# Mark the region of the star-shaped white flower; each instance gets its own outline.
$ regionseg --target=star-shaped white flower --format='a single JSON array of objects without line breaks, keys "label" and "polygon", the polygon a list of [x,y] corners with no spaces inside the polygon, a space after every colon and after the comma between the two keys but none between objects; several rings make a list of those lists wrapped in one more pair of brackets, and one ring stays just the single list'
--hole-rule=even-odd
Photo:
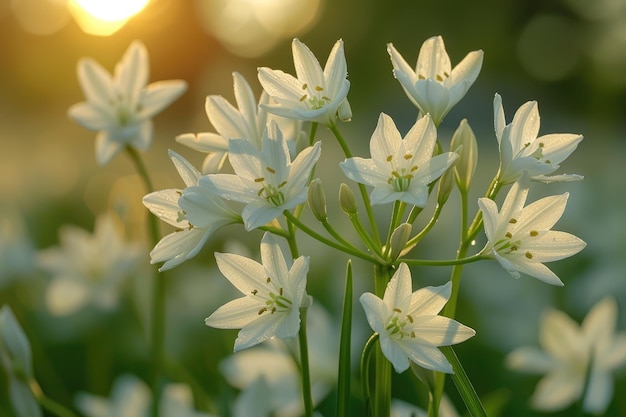
[{"label": "star-shaped white flower", "polygon": [[613,386],[612,373],[626,363],[626,333],[615,333],[618,312],[615,300],[610,296],[602,299],[591,309],[580,326],[564,313],[552,309],[544,314],[540,328],[539,341],[541,349],[533,346],[523,346],[510,353],[507,358],[507,364],[513,369],[530,373],[546,374],[539,382],[531,399],[533,407],[545,411],[555,411],[563,409],[581,397],[588,379],[583,405],[584,411],[595,415],[603,415],[613,396]]},{"label": "star-shaped white flower", "polygon": [[292,162],[287,144],[280,130],[275,122],[271,122],[264,133],[261,151],[246,139],[230,139],[229,144],[229,160],[236,174],[211,174],[201,178],[198,183],[220,197],[247,204],[241,213],[246,230],[251,230],[264,225],[281,215],[283,211],[292,209],[306,200],[309,178],[312,170],[320,155],[320,142],[305,149]]},{"label": "star-shaped white flower", "polygon": [[438,126],[446,115],[465,95],[478,76],[482,66],[483,52],[479,50],[468,53],[464,59],[452,69],[450,60],[445,48],[444,42],[441,36],[435,36],[426,40],[420,49],[415,70],[411,68],[390,42],[387,48],[394,70],[394,75],[400,83],[408,97],[418,108],[422,114],[430,113],[434,123]]},{"label": "star-shaped white flower", "polygon": [[226,203],[203,187],[197,187],[198,181],[202,174],[180,155],[170,150],[170,157],[187,188],[183,190],[179,189],[169,189],[157,191],[144,196],[143,203],[151,212],[162,220],[178,229],[162,238],[150,253],[152,263],[165,262],[159,271],[170,269],[195,256],[201,249],[212,234],[218,229],[229,224],[241,222],[240,215],[227,206]]},{"label": "star-shaped white flower", "polygon": [[261,84],[270,97],[279,104],[262,104],[270,112],[288,118],[317,122],[326,126],[334,124],[337,117],[343,121],[350,120],[352,115],[347,98],[350,84],[347,78],[347,69],[342,40],[336,42],[330,54],[323,71],[318,61],[309,48],[297,39],[293,39],[292,48],[296,77],[279,70],[274,70],[264,67],[258,69],[258,77]]},{"label": "star-shaped white flower", "polygon": [[186,90],[186,83],[181,80],[160,81],[146,85],[149,77],[149,64],[147,50],[141,42],[135,41],[130,46],[120,62],[116,65],[113,77],[100,65],[91,58],[82,58],[78,64],[78,78],[82,89],[86,97],[86,101],[73,105],[68,111],[69,116],[83,127],[98,132],[96,139],[96,156],[98,163],[104,165],[127,146],[145,151],[152,143],[153,129],[151,118],[168,106]]},{"label": "star-shaped white flower", "polygon": [[221,272],[244,296],[229,302],[219,308],[205,320],[206,325],[217,328],[230,329],[241,328],[235,343],[234,351],[245,349],[274,337],[283,338],[294,338],[300,329],[300,308],[306,296],[305,290],[309,265],[308,257],[302,256],[293,261],[289,255],[279,244],[273,235],[266,233],[262,239],[260,248],[262,264],[241,255],[216,253],[216,262]]},{"label": "star-shaped white flower", "polygon": [[381,348],[384,355],[392,364],[398,373],[404,372],[410,365],[409,360],[424,368],[453,374],[452,367],[437,347],[460,343],[475,335],[474,330],[454,320],[438,315],[450,296],[451,290],[451,282],[439,287],[424,287],[412,293],[411,273],[408,266],[402,262],[389,282],[382,299],[371,293],[365,293],[360,297],[369,325],[378,334]]},{"label": "star-shaped white flower", "polygon": [[46,289],[46,304],[52,313],[59,316],[71,314],[87,305],[92,305],[102,310],[113,310],[118,304],[121,287],[125,280],[131,277],[133,272],[137,271],[145,255],[144,248],[140,245],[126,241],[118,229],[112,216],[106,213],[97,219],[93,234],[79,227],[68,225],[61,228],[59,233],[60,245],[42,250],[37,257],[38,266],[52,275],[52,280]]},{"label": "star-shaped white flower", "polygon": [[559,260],[576,254],[586,246],[585,242],[573,235],[565,232],[549,230],[559,220],[565,209],[569,193],[542,198],[524,207],[527,198],[529,181],[525,174],[510,189],[499,212],[495,202],[487,198],[479,198],[478,203],[483,215],[484,226],[488,241],[481,253],[496,259],[514,278],[519,278],[521,272],[553,285],[563,285],[562,281],[548,268],[542,263]]},{"label": "star-shaped white flower", "polygon": [[383,204],[399,200],[420,207],[424,207],[427,201],[429,193],[428,185],[434,181],[446,171],[456,159],[458,155],[454,153],[445,153],[432,157],[436,141],[436,129],[429,115],[420,118],[403,139],[391,118],[385,114],[381,112],[377,126],[371,138],[370,145],[371,160],[357,157],[347,159],[339,165],[347,177],[357,182],[375,187],[371,194],[371,204]]},{"label": "star-shaped white flower", "polygon": [[[202,172],[206,174],[218,172],[227,156],[229,139],[247,139],[260,149],[264,129],[267,123],[267,112],[262,106],[258,106],[250,85],[241,74],[234,72],[233,76],[235,97],[237,105],[237,109],[223,97],[218,95],[208,95],[205,104],[205,112],[210,122],[214,127],[217,133],[202,133],[194,134],[188,133],[180,135],[176,138],[177,141],[198,151],[208,153],[203,163]],[[258,102],[267,104],[269,97],[264,92]]]},{"label": "star-shaped white flower", "polygon": [[559,164],[565,160],[576,148],[583,139],[582,135],[572,134],[549,134],[538,137],[540,122],[537,101],[526,102],[517,110],[511,123],[506,125],[501,96],[496,94],[494,100],[494,125],[500,151],[500,171],[499,176],[500,182],[504,184],[515,182],[525,170],[532,180],[547,182],[581,180],[583,176],[575,175],[565,175],[546,176],[559,168]]}]

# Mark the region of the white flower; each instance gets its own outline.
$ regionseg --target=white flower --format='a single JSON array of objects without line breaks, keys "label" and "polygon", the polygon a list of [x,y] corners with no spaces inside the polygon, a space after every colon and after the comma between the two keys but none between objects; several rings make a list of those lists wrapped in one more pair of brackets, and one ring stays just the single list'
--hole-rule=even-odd
[{"label": "white flower", "polygon": [[205,188],[196,186],[201,175],[199,171],[181,156],[170,150],[169,154],[177,170],[187,187],[185,190],[175,189],[169,189],[157,191],[144,196],[143,203],[151,212],[162,220],[179,229],[161,239],[151,252],[151,264],[165,262],[159,271],[170,269],[195,256],[201,249],[212,234],[218,229],[229,224],[241,222],[240,216],[220,199]]},{"label": "white flower", "polygon": [[151,118],[160,112],[180,96],[186,89],[186,83],[181,80],[160,81],[147,85],[149,75],[149,63],[146,48],[141,42],[135,41],[130,46],[120,62],[116,66],[113,78],[101,65],[89,58],[82,58],[78,64],[78,76],[81,87],[86,97],[86,101],[74,105],[67,111],[71,118],[85,128],[99,132],[96,138],[96,157],[98,162],[103,165],[109,162],[113,157],[127,146],[145,150],[151,145],[153,128]]},{"label": "white flower", "polygon": [[580,327],[565,314],[555,310],[548,311],[543,317],[540,330],[539,341],[542,349],[532,346],[523,346],[510,353],[507,358],[507,364],[514,369],[531,373],[547,374],[539,381],[531,400],[533,407],[545,411],[555,411],[567,407],[582,396],[587,382],[583,406],[585,412],[600,415],[605,412],[613,396],[613,387],[612,372],[626,364],[626,333],[615,334],[617,315],[617,305],[613,297],[605,297],[591,309]]},{"label": "white flower", "polygon": [[248,348],[273,337],[284,338],[296,337],[300,327],[300,314],[299,310],[305,296],[306,278],[309,266],[308,258],[301,256],[292,262],[291,258],[278,243],[273,235],[266,233],[262,239],[260,248],[262,264],[239,255],[215,253],[218,267],[222,273],[244,296],[222,306],[205,320],[207,326],[228,329],[241,328],[234,346],[235,351]]},{"label": "white flower", "polygon": [[349,120],[352,115],[347,98],[350,84],[347,78],[347,69],[342,40],[336,42],[330,54],[323,71],[318,61],[309,48],[297,39],[293,39],[292,47],[296,78],[279,70],[274,70],[264,67],[258,69],[258,78],[265,91],[279,104],[262,104],[270,112],[284,117],[316,122],[328,126],[334,124],[337,116],[343,121]]},{"label": "white flower", "polygon": [[40,252],[37,258],[38,266],[52,275],[52,280],[46,289],[46,302],[49,309],[54,315],[67,315],[91,303],[99,309],[110,310],[117,307],[121,285],[135,272],[143,261],[144,248],[140,245],[127,242],[119,232],[111,215],[105,214],[97,219],[93,234],[77,227],[68,225],[61,228],[59,234],[60,246],[46,249]]},{"label": "white flower", "polygon": [[416,206],[424,207],[427,201],[429,193],[428,185],[444,173],[457,158],[457,153],[445,153],[432,157],[436,141],[436,129],[429,115],[420,118],[403,139],[391,118],[381,112],[377,126],[371,138],[370,145],[371,160],[357,157],[347,159],[339,165],[347,177],[357,182],[375,187],[371,194],[372,204],[382,204],[399,200]]},{"label": "white flower", "polygon": [[495,258],[514,278],[520,278],[520,271],[552,285],[563,285],[560,279],[542,263],[559,260],[576,254],[586,246],[585,242],[573,235],[563,232],[550,230],[563,214],[568,198],[568,193],[543,198],[524,207],[528,192],[528,178],[524,175],[510,189],[499,212],[495,202],[487,198],[479,198],[478,203],[483,215],[485,231],[488,241],[482,253]]},{"label": "white flower", "polygon": [[[142,381],[131,375],[122,375],[114,381],[109,399],[86,393],[79,393],[75,401],[78,409],[87,417],[112,417],[129,416],[136,417],[150,417],[151,394],[147,385]],[[212,417],[206,413],[195,411],[191,389],[187,386],[182,384],[167,384],[163,389],[163,394],[160,404],[160,416],[165,417]]]},{"label": "white flower", "polygon": [[[196,135],[189,133],[177,136],[177,141],[198,151],[208,153],[203,164],[202,172],[206,174],[218,172],[227,156],[229,139],[246,139],[253,143],[257,148],[261,148],[262,135],[268,119],[266,111],[262,106],[258,106],[251,88],[241,73],[233,72],[235,98],[238,108],[233,107],[223,96],[215,95],[206,96],[205,109],[207,117],[218,133],[200,133]],[[260,99],[260,103],[268,103],[268,96],[264,92]]]},{"label": "white flower", "polygon": [[500,95],[496,94],[494,100],[494,127],[500,150],[500,166],[499,181],[504,184],[515,182],[525,170],[531,179],[545,182],[582,180],[580,175],[566,175],[546,176],[559,168],[559,164],[567,158],[576,148],[583,138],[580,134],[549,134],[538,137],[540,122],[537,101],[526,102],[517,110],[511,123],[506,126],[504,111]]},{"label": "white flower", "polygon": [[0,289],[14,281],[28,277],[33,270],[35,249],[32,240],[28,235],[26,225],[22,215],[15,209],[0,210]]},{"label": "white flower", "polygon": [[441,36],[435,36],[426,40],[420,49],[415,70],[410,67],[390,42],[387,49],[392,61],[394,75],[400,83],[408,97],[418,108],[422,114],[430,113],[434,123],[438,126],[446,115],[464,96],[478,76],[482,66],[483,53],[480,49],[469,53],[453,70]]},{"label": "white flower", "polygon": [[424,368],[453,374],[452,367],[444,356],[436,347],[446,346],[462,342],[475,335],[474,330],[454,320],[438,315],[450,296],[451,283],[436,287],[425,287],[412,293],[411,273],[408,266],[402,262],[389,282],[382,300],[371,293],[365,293],[360,297],[369,325],[378,334],[381,348],[384,355],[392,364],[398,373],[404,372],[410,365],[409,360]]},{"label": "white flower", "polygon": [[241,214],[247,231],[264,225],[281,215],[283,211],[291,209],[304,202],[307,196],[307,185],[312,170],[320,155],[320,142],[301,151],[292,163],[288,147],[277,124],[272,121],[264,133],[261,151],[245,139],[231,139],[229,143],[229,160],[236,174],[212,174],[201,178],[199,184],[220,197],[246,204]]}]

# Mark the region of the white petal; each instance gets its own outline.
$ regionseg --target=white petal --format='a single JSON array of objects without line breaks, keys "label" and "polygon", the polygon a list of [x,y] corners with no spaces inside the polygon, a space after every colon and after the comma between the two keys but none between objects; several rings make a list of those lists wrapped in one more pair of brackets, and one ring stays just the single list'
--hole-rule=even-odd
[{"label": "white petal", "polygon": [[236,352],[256,345],[276,336],[277,329],[280,325],[285,316],[284,314],[264,314],[247,325],[243,327],[235,341],[234,351]]},{"label": "white petal", "polygon": [[89,289],[84,283],[72,279],[56,278],[51,281],[46,290],[46,304],[49,310],[53,315],[60,316],[65,316],[70,314],[83,307],[88,302],[89,296]]},{"label": "white petal", "polygon": [[563,409],[572,403],[580,396],[583,386],[583,381],[577,378],[573,378],[568,373],[560,372],[553,372],[540,380],[531,399],[532,404],[534,408],[544,411],[554,411]]},{"label": "white petal", "polygon": [[299,81],[310,84],[313,87],[324,87],[325,85],[324,74],[318,60],[306,45],[305,45],[296,38],[292,43],[292,50],[296,75]]},{"label": "white petal", "polygon": [[427,114],[420,118],[416,122],[406,135],[404,141],[404,147],[414,154],[411,164],[415,163],[419,165],[433,158],[433,151],[437,137],[437,131],[431,117]]},{"label": "white petal", "polygon": [[598,369],[594,369],[590,376],[586,393],[583,403],[583,409],[588,413],[595,415],[600,415],[604,414],[612,399],[614,390],[612,377],[611,377],[610,373]]},{"label": "white petal", "polygon": [[398,342],[409,359],[424,368],[446,373],[453,373],[452,367],[444,356],[437,347],[424,343],[420,343],[419,338],[404,338]]},{"label": "white petal", "polygon": [[546,135],[543,135],[536,140],[544,144],[542,148],[543,160],[549,160],[551,164],[557,166],[563,161],[577,148],[578,144],[582,141],[583,137],[582,135],[570,134],[550,134]]},{"label": "white petal", "polygon": [[478,199],[478,203],[479,207],[483,214],[483,221],[484,225],[485,233],[489,241],[493,243],[496,238],[495,234],[498,230],[499,218],[497,206],[493,200],[484,197]]},{"label": "white petal", "polygon": [[289,268],[291,265],[291,258],[279,244],[274,236],[268,233],[265,233],[261,241],[260,248],[262,263],[268,276],[278,280],[278,285],[281,287],[289,285],[287,281],[289,274]]},{"label": "white petal", "polygon": [[259,200],[258,194],[258,189],[251,189],[239,176],[230,174],[210,174],[200,178],[198,182],[200,186],[206,187],[209,191],[225,199],[245,203],[255,202]]},{"label": "white petal", "polygon": [[501,142],[502,134],[506,124],[505,119],[504,109],[503,109],[501,96],[497,92],[494,97],[493,108],[494,106],[494,128],[499,145]]},{"label": "white petal", "polygon": [[344,51],[343,40],[338,40],[334,45],[330,53],[324,68],[324,76],[326,84],[326,89],[331,96],[335,95],[340,91],[341,91],[347,76],[347,66]]},{"label": "white petal", "polygon": [[340,163],[340,167],[346,176],[356,182],[368,185],[376,186],[377,185],[387,185],[388,174],[381,173],[372,159],[366,159],[358,157],[354,157],[344,160],[346,161]]},{"label": "white petal", "polygon": [[450,103],[449,90],[439,83],[431,79],[419,79],[415,85],[414,99],[420,104],[420,109],[425,113],[430,113],[434,123],[438,125],[451,108]]},{"label": "white petal", "polygon": [[577,323],[564,313],[556,310],[550,310],[543,315],[540,331],[539,340],[544,350],[552,356],[566,360],[571,358],[571,354],[583,346],[584,348],[585,341]]},{"label": "white petal", "polygon": [[242,217],[246,230],[249,231],[265,225],[280,216],[283,212],[285,208],[283,207],[278,207],[270,206],[261,202],[252,202],[245,206],[242,212]]},{"label": "white petal", "polygon": [[453,68],[449,78],[445,81],[447,85],[453,85],[466,80],[466,86],[465,91],[459,99],[464,95],[467,90],[474,82],[477,78],[482,67],[483,57],[484,54],[482,50],[479,50],[470,52]]},{"label": "white petal", "polygon": [[559,364],[554,359],[543,351],[533,346],[523,346],[509,353],[506,358],[506,363],[509,368],[519,371],[533,373],[543,374],[553,370]]},{"label": "white petal", "polygon": [[[409,268],[405,263],[401,263],[386,286],[383,300],[388,309],[409,307],[412,300],[412,288],[411,273]],[[406,315],[410,313],[410,311],[406,311]]]},{"label": "white petal", "polygon": [[[415,73],[413,69],[406,61],[402,56],[395,48],[392,43],[387,43],[387,51],[390,56],[391,61],[394,69],[404,74],[409,77],[412,76],[416,79]],[[410,86],[414,85],[414,80],[409,78],[410,82],[406,85]],[[394,75],[396,72],[394,70]]]},{"label": "white petal", "polygon": [[383,301],[383,300],[371,293],[363,293],[359,299],[365,312],[367,320],[372,330],[380,335],[386,334],[385,324],[383,322],[387,314],[387,309]]},{"label": "white petal", "polygon": [[379,341],[381,349],[385,357],[390,361],[397,373],[401,373],[405,371],[409,368],[409,364],[408,355],[394,339],[390,337],[385,333],[379,335]]},{"label": "white petal", "polygon": [[[303,94],[302,91],[302,82],[291,75],[279,70],[273,70],[269,68],[258,68],[258,78],[265,91],[273,98],[282,103],[282,100],[287,100],[291,102],[298,103]],[[264,107],[268,108],[271,106],[266,106]]]},{"label": "white petal", "polygon": [[240,255],[225,253],[215,253],[216,262],[218,267],[222,273],[242,294],[249,295],[255,290],[268,293],[274,289],[267,286],[266,277],[264,266],[253,260]]},{"label": "white petal", "polygon": [[[516,258],[510,257],[508,259],[510,263],[514,268],[515,270],[531,276],[549,284],[557,286],[564,286],[563,282],[558,277],[558,276],[547,267],[541,263],[535,262],[526,262],[528,261],[523,255]],[[503,256],[498,256],[497,259],[509,273],[510,273],[516,278],[520,277],[506,265],[502,261]]]},{"label": "white petal", "polygon": [[195,256],[200,250],[210,235],[204,230],[196,228],[190,229],[186,229],[174,232],[162,238],[150,253],[152,264],[166,261],[158,271],[162,271],[170,269]]},{"label": "white petal", "polygon": [[188,161],[180,155],[172,150],[168,150],[168,154],[170,157],[177,171],[187,187],[193,186],[197,185],[198,181],[201,176],[200,172]]},{"label": "white petal", "polygon": [[443,285],[435,287],[431,286],[419,289],[413,293],[411,297],[409,314],[416,316],[426,316],[435,315],[439,313],[447,302],[450,296],[452,288],[452,284],[450,281]]},{"label": "white petal", "polygon": [[538,237],[527,242],[525,247],[532,255],[532,261],[542,263],[560,260],[571,256],[579,252],[586,247],[586,243],[575,236],[565,232],[555,231],[549,231],[544,234],[540,233]]},{"label": "white petal", "polygon": [[91,102],[99,107],[105,108],[111,106],[110,102],[114,102],[117,98],[112,79],[109,73],[99,64],[91,58],[83,58],[79,60],[77,68],[79,82],[88,102]]},{"label": "white petal", "polygon": [[426,40],[422,45],[419,52],[416,67],[416,73],[426,78],[435,79],[437,75],[444,73],[451,74],[451,65],[449,57],[445,49],[443,38],[440,36],[435,36]]},{"label": "white petal", "polygon": [[300,152],[291,165],[287,179],[289,188],[297,190],[303,189],[309,181],[311,173],[321,154],[321,142],[316,142],[313,147],[309,147]]},{"label": "white petal", "polygon": [[153,138],[153,124],[151,120],[146,120],[139,125],[137,134],[129,139],[129,145],[139,150],[145,151],[151,146]]},{"label": "white petal", "polygon": [[167,189],[154,192],[144,196],[142,201],[145,207],[152,213],[162,220],[173,226],[178,227],[183,229],[189,226],[188,222],[184,219],[180,219],[180,212],[181,210],[178,204],[178,200],[180,196],[180,190],[174,189]]},{"label": "white petal", "polygon": [[213,133],[202,133],[194,134],[188,133],[179,135],[174,139],[178,142],[195,150],[202,152],[216,152],[214,151],[224,152],[228,152],[228,140],[219,134]]},{"label": "white petal", "polygon": [[260,317],[258,312],[263,305],[255,302],[248,295],[231,301],[220,307],[205,320],[205,324],[211,327],[225,329],[234,329],[241,328]]},{"label": "white petal", "polygon": [[536,101],[529,101],[522,105],[517,111],[514,116],[511,126],[510,138],[512,146],[513,152],[516,153],[523,149],[528,144],[532,143],[536,140],[539,130],[540,120],[537,103]]},{"label": "white petal", "polygon": [[264,154],[249,141],[245,139],[231,139],[229,142],[229,159],[234,170],[237,175],[251,180],[265,176],[263,164],[265,158]]},{"label": "white petal", "polygon": [[414,321],[412,327],[417,337],[422,339],[435,346],[447,346],[463,342],[476,334],[474,330],[454,320],[441,316],[434,315],[432,316],[426,316],[414,317]]},{"label": "white petal", "polygon": [[396,158],[401,157],[405,155],[397,156],[398,150],[402,142],[402,138],[392,118],[382,112],[378,119],[377,125],[371,137],[370,144],[370,153],[372,158],[380,168],[386,168],[388,163],[387,158],[391,156]]},{"label": "white petal", "polygon": [[[240,112],[229,103],[226,99],[221,96],[215,95],[211,95],[206,97],[205,106],[205,110],[209,120],[219,134],[226,139],[248,139],[247,128]],[[252,141],[257,138],[251,138]]]},{"label": "white petal", "polygon": [[149,74],[149,67],[148,54],[144,45],[138,41],[134,41],[129,47],[120,61],[116,66],[115,73],[115,80],[120,90],[128,95],[131,107],[133,107],[138,103],[140,92],[148,82]]},{"label": "white petal", "polygon": [[526,230],[546,230],[551,228],[561,217],[565,209],[569,193],[565,193],[561,195],[545,197],[530,204],[524,208],[515,226],[517,230],[521,231]]},{"label": "white petal", "polygon": [[108,110],[94,105],[88,102],[82,102],[71,106],[68,110],[69,117],[82,126],[87,129],[96,131],[105,129],[109,127],[114,123]]},{"label": "white petal", "polygon": [[185,81],[179,80],[169,80],[165,81],[161,81],[149,84],[142,92],[141,97],[141,108],[139,112],[139,117],[144,118],[150,118],[163,110],[182,95],[187,89],[187,85]]},{"label": "white petal", "polygon": [[105,165],[115,156],[125,148],[125,144],[110,138],[110,135],[108,131],[103,131],[98,133],[96,137],[95,149],[97,162],[101,165]]}]

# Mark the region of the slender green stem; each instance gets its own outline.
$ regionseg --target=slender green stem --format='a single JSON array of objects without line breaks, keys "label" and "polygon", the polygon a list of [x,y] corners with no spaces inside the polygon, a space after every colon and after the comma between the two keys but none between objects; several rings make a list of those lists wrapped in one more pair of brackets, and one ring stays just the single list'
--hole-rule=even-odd
[{"label": "slender green stem", "polygon": [[[376,241],[380,243],[380,235],[375,218],[367,190],[364,184],[359,183],[358,185],[364,204],[373,234]],[[346,142],[338,128],[336,124],[332,123],[329,127],[335,136],[346,157],[347,158],[351,158],[352,154]]]},{"label": "slender green stem", "polygon": [[302,383],[302,389],[303,401],[305,413],[305,417],[313,417],[313,405],[311,393],[311,387],[309,363],[308,352],[308,346],[306,329],[307,315],[307,308],[300,308],[300,327],[298,335],[300,354],[300,367]]},{"label": "slender green stem", "polygon": [[350,214],[349,217],[354,228],[357,233],[363,242],[372,252],[376,254],[383,260],[383,256],[380,247],[367,232],[363,226],[358,215],[359,214]]},{"label": "slender green stem", "polygon": [[[378,342],[375,354],[375,372],[373,410],[373,417],[389,417],[391,408],[391,363],[384,355]],[[392,270],[389,266],[376,265],[375,270],[375,295],[382,298],[391,275]]]},{"label": "slender green stem", "polygon": [[434,226],[437,222],[443,207],[442,205],[437,204],[434,212],[428,224],[417,234],[407,242],[406,247],[408,248],[413,246],[417,244]]},{"label": "slender green stem", "polygon": [[389,229],[385,244],[385,249],[383,254],[384,258],[388,257],[390,250],[390,243],[393,232],[399,225],[403,216],[406,205],[407,204],[398,200],[394,202],[393,210],[391,218],[389,225]]},{"label": "slender green stem", "polygon": [[[164,275],[159,273],[156,265],[153,270],[153,278],[151,340],[151,355],[152,371],[151,386],[153,392],[151,414],[154,417],[159,417],[164,363],[165,314],[165,303],[166,283]],[[148,172],[140,156],[134,148],[128,146],[126,149],[138,173],[144,184],[147,193],[153,192],[153,187]],[[160,238],[159,228],[156,217],[152,215],[148,215],[148,226],[151,243],[155,246],[159,242]]]},{"label": "slender green stem", "polygon": [[311,237],[330,247],[334,248],[341,251],[370,262],[375,262],[375,259],[367,253],[352,249],[352,248],[343,246],[321,235],[313,230],[303,223],[291,213],[288,211],[284,211],[283,213],[285,217],[299,229]]},{"label": "slender green stem", "polygon": [[358,248],[354,246],[351,242],[348,241],[336,231],[328,221],[328,219],[323,220],[321,223],[331,236],[334,238],[341,244],[348,248],[358,251]]},{"label": "slender green stem", "polygon": [[362,352],[360,364],[361,386],[365,404],[365,416],[369,416],[369,410],[371,406],[371,398],[369,372],[370,364],[372,353],[377,345],[377,343],[379,336],[376,332],[367,341]]},{"label": "slender green stem", "polygon": [[452,347],[450,346],[444,346],[440,348],[448,361],[452,366],[454,373],[452,379],[471,416],[474,417],[487,417],[486,412],[476,392]]},{"label": "slender green stem", "polygon": [[316,122],[312,122],[311,127],[311,129],[309,133],[309,146],[311,146],[314,144],[314,140],[315,138],[318,126],[318,123]]},{"label": "slender green stem", "polygon": [[413,224],[421,212],[422,212],[423,208],[417,206],[413,206],[411,210],[407,219],[407,223],[412,224]]},{"label": "slender green stem", "polygon": [[342,320],[340,342],[338,380],[337,416],[350,416],[350,410],[351,372],[351,338],[352,316],[353,293],[352,276],[352,264],[350,259],[347,264],[346,273],[346,280],[342,313]]},{"label": "slender green stem", "polygon": [[46,396],[36,380],[31,379],[28,385],[33,395],[37,401],[40,406],[51,413],[59,417],[78,417],[78,415],[71,410],[61,404]]},{"label": "slender green stem", "polygon": [[405,263],[409,265],[418,266],[453,266],[462,265],[475,262],[489,258],[481,254],[477,254],[468,257],[451,259],[449,260],[431,260],[409,259],[401,259],[395,262],[396,264]]}]

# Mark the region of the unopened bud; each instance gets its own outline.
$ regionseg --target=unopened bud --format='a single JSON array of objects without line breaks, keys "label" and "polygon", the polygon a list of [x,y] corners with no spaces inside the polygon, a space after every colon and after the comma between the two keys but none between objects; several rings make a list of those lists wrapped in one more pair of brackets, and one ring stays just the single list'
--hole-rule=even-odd
[{"label": "unopened bud", "polygon": [[320,178],[316,178],[309,184],[308,193],[308,204],[311,210],[318,221],[323,222],[327,220],[327,210],[326,201]]},{"label": "unopened bud", "polygon": [[411,224],[407,223],[403,223],[396,228],[392,233],[390,240],[390,251],[389,256],[392,261],[397,259],[404,250],[410,236],[412,229]]},{"label": "unopened bud", "polygon": [[348,215],[352,215],[357,214],[357,208],[355,196],[349,186],[344,183],[340,185],[339,197],[339,201],[341,209]]},{"label": "unopened bud", "polygon": [[455,178],[454,167],[451,167],[440,177],[438,185],[437,202],[441,207],[446,202],[454,187],[454,180]]},{"label": "unopened bud", "polygon": [[450,147],[451,152],[455,152],[460,154],[454,169],[457,185],[462,192],[467,192],[469,188],[477,165],[478,153],[478,148],[474,132],[469,125],[466,119],[463,119],[454,134],[451,140]]}]

